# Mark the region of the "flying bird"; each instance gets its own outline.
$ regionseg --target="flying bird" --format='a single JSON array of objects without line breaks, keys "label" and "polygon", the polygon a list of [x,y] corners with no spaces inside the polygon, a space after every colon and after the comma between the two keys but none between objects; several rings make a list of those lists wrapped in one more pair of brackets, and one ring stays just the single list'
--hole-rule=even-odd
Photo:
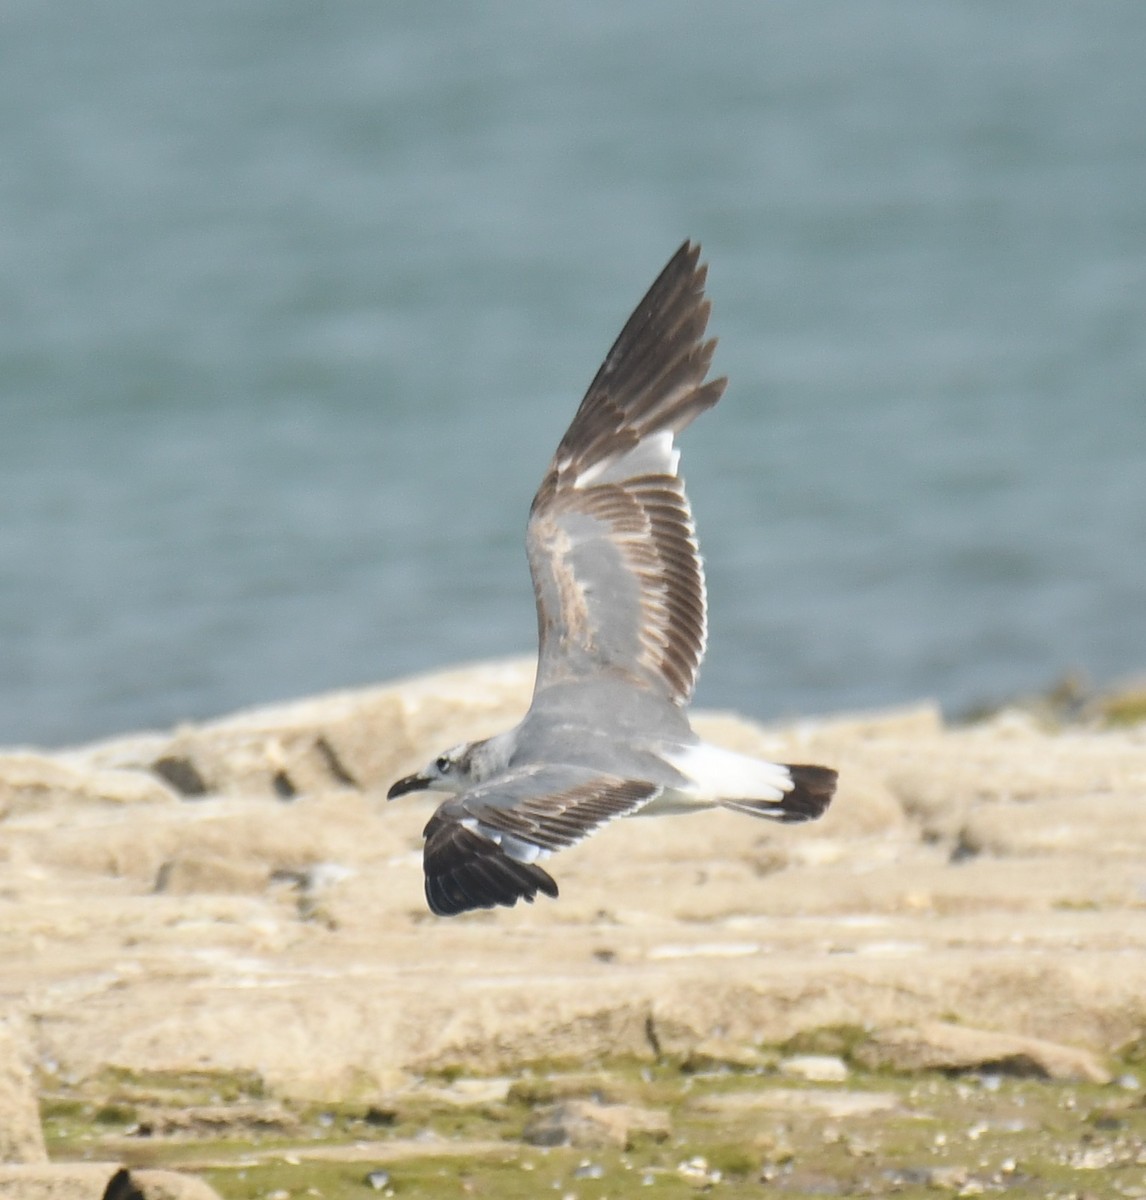
[{"label": "flying bird", "polygon": [[558,894],[557,884],[539,863],[578,843],[615,818],[724,808],[784,823],[821,817],[834,794],[837,773],[824,766],[775,764],[702,742],[685,713],[706,647],[706,588],[692,514],[680,475],[676,435],[721,398],[727,379],[706,380],[716,343],[704,338],[710,311],[699,247],[687,241],[674,255],[629,319],[590,385],[542,480],[530,511],[526,541],[538,615],[539,657],[531,706],[520,723],[505,733],[445,750],[422,770],[392,784],[389,799],[424,788],[450,793],[424,827],[425,896],[432,912],[444,916]]}]

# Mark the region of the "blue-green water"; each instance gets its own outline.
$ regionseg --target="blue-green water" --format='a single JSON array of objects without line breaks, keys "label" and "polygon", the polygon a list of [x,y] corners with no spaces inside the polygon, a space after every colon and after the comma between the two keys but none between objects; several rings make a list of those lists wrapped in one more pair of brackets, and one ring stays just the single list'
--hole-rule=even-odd
[{"label": "blue-green water", "polygon": [[535,618],[520,536],[532,490],[581,393],[630,308],[684,236],[704,242],[727,397],[685,436],[684,461],[708,565],[713,625],[698,700],[767,717],[937,697],[951,710],[1045,684],[1071,666],[1103,682],[1146,666],[1146,4],[939,0],[433,4],[12,0],[0,16],[0,742],[64,742],[531,648]]}]

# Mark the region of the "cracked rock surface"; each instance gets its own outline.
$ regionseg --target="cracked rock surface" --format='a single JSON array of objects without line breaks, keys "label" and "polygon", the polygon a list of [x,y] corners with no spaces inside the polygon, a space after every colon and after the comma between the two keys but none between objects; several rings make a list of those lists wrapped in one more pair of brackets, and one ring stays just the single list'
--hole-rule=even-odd
[{"label": "cracked rock surface", "polygon": [[277,1096],[385,1095],[426,1070],[457,1067],[492,1072],[527,1061],[704,1054],[722,1045],[733,1058],[826,1026],[861,1030],[872,1062],[967,1060],[968,1055],[1101,1079],[1103,1055],[1142,1037],[1146,1024],[1146,728],[1048,733],[1024,715],[1007,712],[974,727],[947,728],[933,706],[764,727],[727,715],[698,716],[697,725],[711,740],[784,760],[822,762],[841,770],[840,792],[826,819],[815,825],[781,828],[730,813],[619,822],[552,862],[561,899],[447,920],[431,917],[421,896],[420,833],[434,802],[414,795],[387,804],[385,787],[445,746],[507,727],[528,704],[533,664],[514,660],[247,712],[215,722],[53,753],[23,750],[0,755],[0,1013],[24,1022],[35,1059],[46,1071],[80,1079],[104,1069],[255,1071]]}]

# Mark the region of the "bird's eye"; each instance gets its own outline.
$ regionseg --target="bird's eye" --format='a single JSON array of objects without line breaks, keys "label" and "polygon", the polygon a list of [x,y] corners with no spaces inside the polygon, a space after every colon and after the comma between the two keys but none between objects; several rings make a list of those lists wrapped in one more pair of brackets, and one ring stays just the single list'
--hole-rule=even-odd
[{"label": "bird's eye", "polygon": [[448,755],[443,754],[438,757],[435,764],[438,771],[444,774],[448,772],[451,765],[451,761]]}]

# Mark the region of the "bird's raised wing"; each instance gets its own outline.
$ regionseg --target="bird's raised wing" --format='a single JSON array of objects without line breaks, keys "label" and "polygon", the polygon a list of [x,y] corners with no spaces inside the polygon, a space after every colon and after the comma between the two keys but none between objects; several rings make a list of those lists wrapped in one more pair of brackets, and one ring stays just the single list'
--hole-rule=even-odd
[{"label": "bird's raised wing", "polygon": [[660,792],[658,785],[621,779],[580,768],[557,765],[535,765],[512,770],[441,804],[425,827],[424,867],[426,899],[435,915],[453,915],[475,908],[514,905],[519,898],[531,902],[539,891],[556,898],[558,885],[535,861],[581,841],[610,819],[634,812]]},{"label": "bird's raised wing", "polygon": [[539,655],[536,693],[555,683],[582,679],[602,671],[614,672],[683,706],[692,693],[706,644],[706,592],[691,511],[678,468],[674,436],[722,395],[726,379],[706,380],[716,340],[703,340],[710,310],[704,295],[706,268],[699,263],[699,247],[686,242],[670,261],[627,322],[589,388],[534,499],[526,537],[538,609]]}]

